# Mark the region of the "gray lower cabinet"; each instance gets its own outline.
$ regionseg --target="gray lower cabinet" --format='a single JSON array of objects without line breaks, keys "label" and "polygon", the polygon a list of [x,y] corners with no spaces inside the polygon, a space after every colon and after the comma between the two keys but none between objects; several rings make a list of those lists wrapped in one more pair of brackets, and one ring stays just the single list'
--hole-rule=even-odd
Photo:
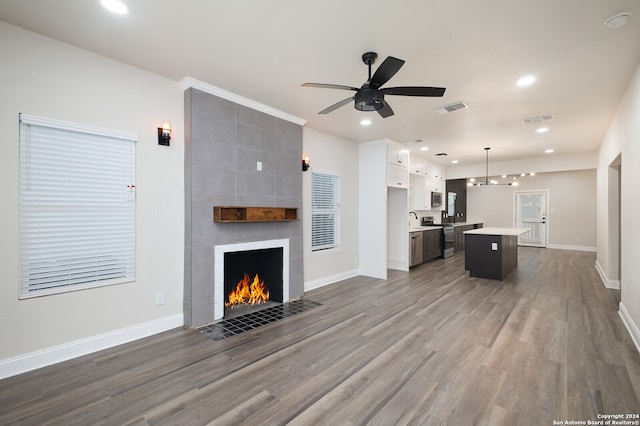
[{"label": "gray lower cabinet", "polygon": [[465,250],[465,239],[464,232],[475,229],[482,228],[484,223],[475,223],[477,224],[460,225],[454,226],[454,252],[459,252]]},{"label": "gray lower cabinet", "polygon": [[432,230],[416,231],[410,232],[410,261],[409,266],[412,267],[431,260],[441,257],[442,253],[442,229],[430,229]]},{"label": "gray lower cabinet", "polygon": [[435,229],[433,230],[429,230],[423,231],[423,260],[424,262],[440,257],[442,254],[442,249],[441,245],[442,239],[442,229]]}]

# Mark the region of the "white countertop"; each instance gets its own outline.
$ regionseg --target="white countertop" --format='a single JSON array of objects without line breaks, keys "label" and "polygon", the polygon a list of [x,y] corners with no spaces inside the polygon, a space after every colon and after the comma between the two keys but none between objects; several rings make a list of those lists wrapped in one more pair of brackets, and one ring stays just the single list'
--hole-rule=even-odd
[{"label": "white countertop", "polygon": [[436,225],[431,225],[427,226],[413,227],[409,228],[409,232],[418,232],[427,230],[442,229],[442,226]]},{"label": "white countertop", "polygon": [[470,220],[463,222],[457,222],[448,224],[448,225],[459,226],[473,225],[483,223],[483,221],[468,221]]},{"label": "white countertop", "polygon": [[517,236],[525,233],[530,231],[532,229],[524,228],[511,228],[491,227],[487,227],[466,231],[464,231],[464,234],[490,235],[498,235]]}]

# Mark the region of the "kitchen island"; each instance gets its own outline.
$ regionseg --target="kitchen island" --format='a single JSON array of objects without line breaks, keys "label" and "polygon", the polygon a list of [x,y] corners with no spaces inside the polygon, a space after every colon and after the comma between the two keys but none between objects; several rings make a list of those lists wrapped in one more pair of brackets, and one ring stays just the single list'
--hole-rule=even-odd
[{"label": "kitchen island", "polygon": [[506,228],[489,227],[465,231],[465,270],[469,270],[471,277],[477,277],[501,280],[513,269],[517,266],[517,246],[518,236],[530,231],[530,229],[522,228]]}]

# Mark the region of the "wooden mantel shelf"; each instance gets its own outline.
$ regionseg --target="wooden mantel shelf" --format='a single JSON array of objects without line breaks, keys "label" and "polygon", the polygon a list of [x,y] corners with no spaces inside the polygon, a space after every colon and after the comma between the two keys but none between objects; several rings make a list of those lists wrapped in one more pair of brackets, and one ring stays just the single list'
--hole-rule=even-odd
[{"label": "wooden mantel shelf", "polygon": [[227,223],[234,222],[272,222],[293,221],[298,219],[298,208],[270,207],[249,207],[227,206],[214,206],[214,213],[213,218],[214,222],[223,222]]}]

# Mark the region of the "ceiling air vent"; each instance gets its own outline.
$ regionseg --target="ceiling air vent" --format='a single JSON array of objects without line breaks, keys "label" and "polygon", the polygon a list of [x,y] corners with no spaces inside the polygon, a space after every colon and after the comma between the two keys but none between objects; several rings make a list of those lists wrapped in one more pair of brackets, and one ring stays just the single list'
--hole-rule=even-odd
[{"label": "ceiling air vent", "polygon": [[469,108],[467,104],[465,102],[462,101],[442,106],[433,109],[440,114],[443,114],[457,111],[462,109],[466,109]]},{"label": "ceiling air vent", "polygon": [[538,124],[544,122],[549,121],[554,119],[554,115],[550,114],[545,114],[547,115],[544,115],[522,119],[521,122],[524,124]]}]

